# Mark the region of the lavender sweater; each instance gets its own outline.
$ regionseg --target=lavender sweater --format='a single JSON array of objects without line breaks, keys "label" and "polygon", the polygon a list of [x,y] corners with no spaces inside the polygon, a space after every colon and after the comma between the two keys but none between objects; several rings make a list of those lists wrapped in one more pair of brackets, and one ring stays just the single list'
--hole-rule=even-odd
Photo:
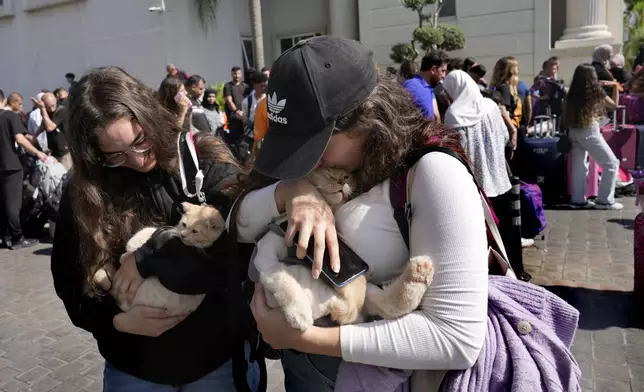
[{"label": "lavender sweater", "polygon": [[[581,371],[570,350],[577,327],[579,312],[569,304],[543,288],[516,280],[490,275],[489,284],[488,317],[488,332],[478,360],[470,369],[448,372],[440,388],[445,392],[494,392],[513,391],[576,392],[581,391],[579,383]],[[410,372],[353,363],[343,362],[336,381],[335,392],[408,392]]]}]

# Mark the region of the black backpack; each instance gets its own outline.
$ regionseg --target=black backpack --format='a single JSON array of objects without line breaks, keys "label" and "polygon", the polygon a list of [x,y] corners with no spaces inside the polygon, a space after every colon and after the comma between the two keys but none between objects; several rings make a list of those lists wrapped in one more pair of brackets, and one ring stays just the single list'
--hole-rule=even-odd
[{"label": "black backpack", "polygon": [[549,80],[546,82],[551,85],[553,89],[553,92],[550,96],[548,100],[548,105],[550,108],[551,114],[561,116],[563,109],[565,99],[567,94],[566,93],[565,83],[562,81]]}]

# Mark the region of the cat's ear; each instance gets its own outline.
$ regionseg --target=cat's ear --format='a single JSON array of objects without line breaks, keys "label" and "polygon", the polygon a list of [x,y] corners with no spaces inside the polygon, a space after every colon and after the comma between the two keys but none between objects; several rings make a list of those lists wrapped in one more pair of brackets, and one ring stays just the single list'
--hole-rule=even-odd
[{"label": "cat's ear", "polygon": [[225,222],[221,214],[217,211],[217,212],[211,215],[208,219],[208,226],[211,228],[215,228],[219,229],[220,228],[225,227]]},{"label": "cat's ear", "polygon": [[184,213],[188,212],[189,211],[193,208],[195,207],[195,206],[188,202],[184,202],[180,204],[181,208],[181,212]]}]

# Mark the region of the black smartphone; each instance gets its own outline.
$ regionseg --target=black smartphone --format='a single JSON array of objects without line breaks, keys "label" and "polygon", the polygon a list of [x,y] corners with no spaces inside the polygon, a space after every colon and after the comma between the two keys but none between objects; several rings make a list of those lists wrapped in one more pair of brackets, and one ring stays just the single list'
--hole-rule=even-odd
[{"label": "black smartphone", "polygon": [[[340,270],[337,274],[331,269],[329,252],[325,248],[321,277],[331,285],[338,288],[342,288],[354,280],[368,271],[369,267],[354,251],[339,238],[339,253],[341,264]],[[314,239],[312,236],[307,249],[307,253],[304,259],[298,259],[296,255],[297,246],[295,245],[289,248],[287,259],[283,261],[290,263],[304,263],[312,268],[314,257]],[[272,230],[283,236],[286,231],[288,222],[285,221],[279,225],[273,224]],[[296,233],[294,243],[297,243],[298,237]]]}]

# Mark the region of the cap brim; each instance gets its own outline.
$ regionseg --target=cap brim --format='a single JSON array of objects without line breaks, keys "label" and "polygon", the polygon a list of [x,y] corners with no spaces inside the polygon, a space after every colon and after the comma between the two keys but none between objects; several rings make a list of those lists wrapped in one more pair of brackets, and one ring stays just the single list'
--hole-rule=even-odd
[{"label": "cap brim", "polygon": [[306,135],[298,136],[275,133],[271,135],[270,128],[267,132],[267,135],[262,144],[254,168],[262,174],[275,179],[285,180],[302,178],[311,172],[316,166],[320,160],[327,146],[335,128],[335,122],[333,122],[314,135]]}]

